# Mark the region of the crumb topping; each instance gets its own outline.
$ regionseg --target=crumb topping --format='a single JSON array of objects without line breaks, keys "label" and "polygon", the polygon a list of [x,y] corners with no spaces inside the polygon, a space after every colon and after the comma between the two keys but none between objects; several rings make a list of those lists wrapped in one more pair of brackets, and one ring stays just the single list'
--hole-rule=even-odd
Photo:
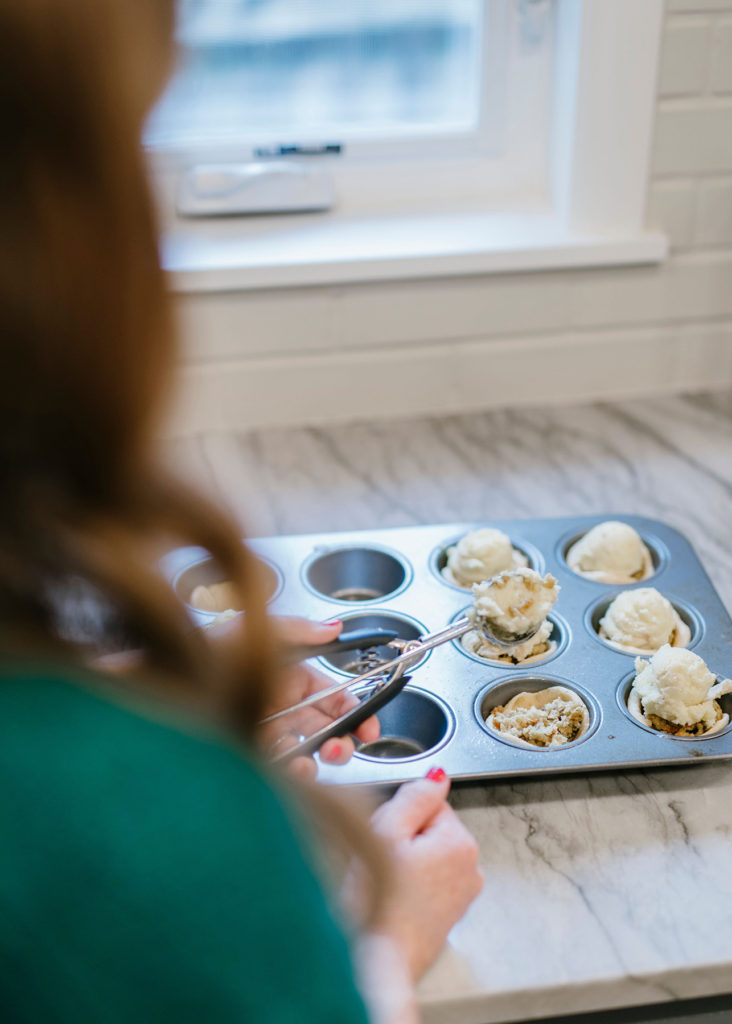
[{"label": "crumb topping", "polygon": [[585,710],[580,701],[557,697],[542,706],[518,707],[509,708],[502,706],[495,707],[486,721],[496,731],[522,740],[533,745],[544,747],[563,745],[577,738],[582,730],[585,719]]},{"label": "crumb topping", "polygon": [[690,737],[704,735],[722,718],[723,713],[719,704],[714,700],[715,721],[709,725],[702,721],[687,725],[681,725],[654,714],[645,714],[646,719],[653,728],[659,731],[676,736],[685,737]]}]

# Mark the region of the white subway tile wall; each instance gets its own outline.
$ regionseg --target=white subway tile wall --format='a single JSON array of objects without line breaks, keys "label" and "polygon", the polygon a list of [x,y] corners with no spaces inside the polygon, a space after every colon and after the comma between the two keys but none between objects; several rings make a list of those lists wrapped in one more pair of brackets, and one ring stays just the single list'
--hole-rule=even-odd
[{"label": "white subway tile wall", "polygon": [[668,13],[683,12],[681,13],[713,12],[729,10],[730,5],[728,0],[667,0],[666,9]]},{"label": "white subway tile wall", "polygon": [[659,93],[660,97],[700,93],[705,90],[709,74],[709,39],[711,28],[711,18],[699,17],[668,19],[665,24],[660,68]]},{"label": "white subway tile wall", "polygon": [[716,174],[725,173],[732,165],[732,97],[726,98],[700,96],[696,97],[661,101],[657,115],[654,150],[653,168],[656,176],[697,175],[701,178],[710,173]]},{"label": "white subway tile wall", "polygon": [[[179,297],[186,342],[185,396],[171,429],[187,434],[198,429],[282,425],[379,416],[439,414],[503,406],[691,390],[732,385],[732,0],[667,0],[652,165],[648,189],[647,225],[667,231],[673,248],[668,260],[657,266],[512,274]],[[321,401],[312,401],[316,381],[328,382]]]},{"label": "white subway tile wall", "polygon": [[694,242],[696,229],[697,185],[695,179],[674,179],[657,183],[650,189],[647,211],[647,220],[651,225],[661,226],[668,236],[672,249],[689,248]]},{"label": "white subway tile wall", "polygon": [[695,241],[697,245],[707,247],[729,245],[732,240],[732,178],[704,181],[699,185],[699,210],[696,226]]},{"label": "white subway tile wall", "polygon": [[687,250],[732,244],[732,0],[667,0],[661,63],[652,178],[649,197],[648,222],[668,231],[674,249]]},{"label": "white subway tile wall", "polygon": [[710,88],[713,93],[732,93],[732,18],[724,18],[717,23],[714,30],[711,55],[711,67]]}]

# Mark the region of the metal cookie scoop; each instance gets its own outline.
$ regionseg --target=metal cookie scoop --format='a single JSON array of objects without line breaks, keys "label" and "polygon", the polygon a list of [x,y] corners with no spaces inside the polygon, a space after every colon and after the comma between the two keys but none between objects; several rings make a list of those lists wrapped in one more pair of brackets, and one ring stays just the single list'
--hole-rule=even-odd
[{"label": "metal cookie scoop", "polygon": [[518,646],[526,642],[538,633],[544,621],[543,619],[527,631],[520,633],[510,631],[488,616],[482,616],[474,622],[470,619],[460,620],[469,622],[469,627],[465,630],[474,629],[478,631],[485,640],[501,648],[510,649]]},{"label": "metal cookie scoop", "polygon": [[[265,724],[318,703],[346,689],[353,688],[368,682],[381,681],[399,670],[400,674],[407,668],[418,661],[430,650],[437,646],[458,638],[477,626],[465,616],[444,629],[416,640],[393,639],[385,645],[382,630],[377,642],[401,652],[392,659],[373,666],[364,672],[311,695],[299,702],[262,719],[260,724]],[[534,635],[540,627],[541,623],[527,635],[508,634],[498,628],[499,637],[494,636],[489,624],[480,627],[487,640],[509,649]],[[317,649],[309,648],[309,657],[337,649],[333,641],[333,646],[327,645]],[[362,649],[365,645],[362,638],[358,647]]]},{"label": "metal cookie scoop", "polygon": [[[309,737],[301,737],[298,743],[282,753],[271,757],[274,762],[285,763],[296,757],[314,753],[328,738],[352,732],[364,721],[400,693],[410,677],[403,674],[408,667],[421,659],[426,652],[437,646],[459,637],[476,627],[469,618],[464,617],[445,629],[416,640],[406,641],[395,639],[385,645],[382,637],[378,640],[381,644],[401,651],[395,658],[371,667],[365,672],[309,696],[296,704],[268,716],[260,724],[268,723],[318,703],[344,690],[369,683],[373,684],[370,690],[361,700],[359,705]],[[523,637],[510,634],[510,643],[504,634],[500,639],[487,632],[482,633],[486,638],[500,646],[510,649],[534,634],[535,630]],[[328,654],[328,644],[316,652]],[[358,647],[363,649],[363,639]]]},{"label": "metal cookie scoop", "polygon": [[[317,649],[311,648],[297,651],[298,656],[307,657],[337,649],[364,649],[378,645],[391,647],[400,652],[393,659],[370,666],[366,671],[311,695],[296,704],[268,716],[259,724],[265,724],[318,703],[344,690],[358,687],[369,682],[374,684],[370,692],[360,705],[274,760],[283,761],[316,750],[327,738],[352,731],[371,714],[390,700],[404,687],[407,678],[402,674],[433,648],[460,637],[471,630],[477,629],[487,641],[509,651],[537,634],[546,616],[537,616],[538,621],[532,621],[529,628],[519,633],[509,630],[492,615],[474,608],[472,616],[465,616],[444,629],[416,640],[404,641],[393,636],[385,644],[383,631],[362,631],[358,634],[343,635],[336,641]],[[503,586],[509,577],[525,578],[532,585],[542,584],[552,587],[557,581],[548,575],[545,580],[532,570],[523,568],[500,574],[478,587]],[[358,635],[358,644],[352,641]],[[556,593],[548,605],[556,599]]]}]

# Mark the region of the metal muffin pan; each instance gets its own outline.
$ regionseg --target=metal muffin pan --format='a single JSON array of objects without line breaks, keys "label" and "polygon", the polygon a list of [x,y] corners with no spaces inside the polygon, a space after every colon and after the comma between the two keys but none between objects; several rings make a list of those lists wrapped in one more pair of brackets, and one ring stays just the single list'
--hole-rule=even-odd
[{"label": "metal muffin pan", "polygon": [[[555,773],[646,767],[732,758],[732,726],[708,738],[680,739],[644,728],[630,717],[623,703],[633,675],[632,657],[605,644],[593,630],[600,609],[625,586],[590,581],[570,571],[564,558],[570,545],[596,524],[613,518],[634,526],[652,552],[655,575],[630,587],[655,587],[673,603],[692,629],[692,648],[720,678],[732,676],[732,621],[689,542],[678,531],[657,520],[613,513],[601,516],[479,522],[255,539],[249,545],[268,562],[280,584],[270,604],[272,612],[323,620],[341,618],[355,626],[383,624],[392,616],[414,628],[433,632],[445,626],[470,604],[470,591],[446,582],[438,572],[447,547],[469,531],[492,525],[504,531],[538,571],[554,573],[562,588],[551,617],[558,624],[558,650],[548,658],[521,667],[475,658],[454,642],[441,645],[412,670],[407,688],[380,712],[382,742],[355,755],[346,766],[319,765],[319,778],[327,782],[350,784],[394,784],[423,776],[430,766],[439,765],[454,779],[487,779]],[[562,747],[533,749],[501,740],[482,720],[489,710],[522,690],[533,690],[557,684],[574,689],[590,708],[590,729],[581,739]],[[184,601],[191,570],[206,558],[201,549],[187,548],[170,553],[162,567]],[[318,668],[340,682],[349,668],[318,659]],[[190,610],[196,622],[207,623],[212,616]],[[725,710],[732,709],[732,697],[722,699]]]}]

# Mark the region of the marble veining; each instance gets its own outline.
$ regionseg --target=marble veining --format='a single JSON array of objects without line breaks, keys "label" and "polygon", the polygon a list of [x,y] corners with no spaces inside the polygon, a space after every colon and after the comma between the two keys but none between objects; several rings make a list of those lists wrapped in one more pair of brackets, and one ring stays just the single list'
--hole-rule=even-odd
[{"label": "marble veining", "polygon": [[[420,985],[424,1017],[427,1022],[497,1022],[732,991],[732,767],[723,763],[631,773],[608,773],[493,784],[466,784],[455,787],[451,802],[479,840],[486,881],[484,892],[452,934],[448,949]],[[437,419],[231,434],[207,434],[166,445],[166,455],[177,467],[230,507],[249,534],[266,535],[460,521],[598,513],[635,513],[665,520],[689,537],[729,611],[732,606],[732,393],[721,393],[570,407],[506,410]]]}]

